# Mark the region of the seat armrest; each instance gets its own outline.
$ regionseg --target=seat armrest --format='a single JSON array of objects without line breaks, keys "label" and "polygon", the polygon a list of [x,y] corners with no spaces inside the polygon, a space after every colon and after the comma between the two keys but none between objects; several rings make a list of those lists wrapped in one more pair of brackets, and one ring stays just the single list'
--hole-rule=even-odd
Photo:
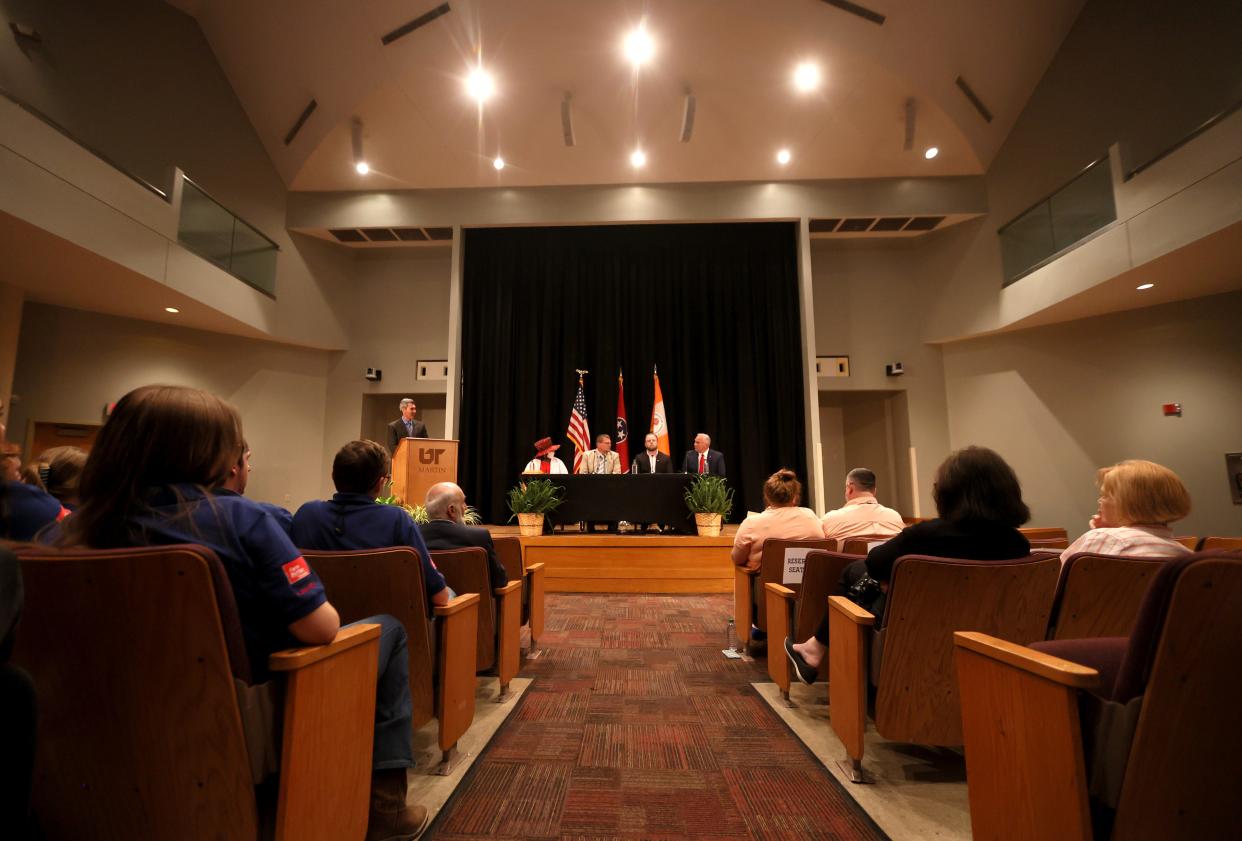
[{"label": "seat armrest", "polygon": [[290,671],[301,669],[365,643],[373,639],[378,639],[380,626],[375,624],[349,626],[340,629],[332,642],[325,645],[303,647],[283,650],[269,655],[269,670],[274,671]]},{"label": "seat armrest", "polygon": [[477,605],[479,598],[478,593],[467,593],[465,594],[460,594],[451,600],[445,605],[435,606],[433,611],[435,617],[448,617],[459,613],[471,605]]},{"label": "seat armrest", "polygon": [[828,601],[830,610],[834,610],[856,625],[871,626],[875,623],[875,616],[868,611],[862,608],[847,598],[839,596],[831,596]]},{"label": "seat armrest", "polygon": [[458,596],[445,605],[435,607],[438,650],[436,660],[438,694],[436,701],[436,712],[440,721],[439,744],[442,751],[451,750],[473,721],[474,707],[478,611],[480,603],[479,593],[466,593]]},{"label": "seat armrest", "polygon": [[770,582],[765,584],[766,591],[786,601],[792,601],[796,599],[797,594],[792,590],[780,584]]},{"label": "seat armrest", "polygon": [[538,562],[526,565],[524,573],[526,575],[530,575],[544,569],[545,565],[543,562]]},{"label": "seat armrest", "polygon": [[955,647],[966,649],[1009,666],[1064,686],[1078,689],[1091,690],[1099,684],[1099,673],[1094,669],[1020,645],[977,632],[955,631],[953,635]]},{"label": "seat armrest", "polygon": [[515,591],[520,591],[522,583],[520,580],[514,580],[508,582],[504,587],[494,588],[494,596],[499,598]]}]

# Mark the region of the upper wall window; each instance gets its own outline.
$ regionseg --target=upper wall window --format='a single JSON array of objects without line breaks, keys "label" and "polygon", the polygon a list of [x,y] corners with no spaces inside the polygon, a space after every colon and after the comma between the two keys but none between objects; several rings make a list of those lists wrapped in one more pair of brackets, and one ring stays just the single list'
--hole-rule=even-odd
[{"label": "upper wall window", "polygon": [[1107,156],[1089,166],[1070,182],[999,229],[1005,280],[1003,285],[1008,285],[1046,264],[1116,220],[1116,211],[1111,174]]},{"label": "upper wall window", "polygon": [[226,209],[188,179],[184,179],[177,239],[190,250],[271,297],[275,297],[276,258],[278,246],[252,226]]}]

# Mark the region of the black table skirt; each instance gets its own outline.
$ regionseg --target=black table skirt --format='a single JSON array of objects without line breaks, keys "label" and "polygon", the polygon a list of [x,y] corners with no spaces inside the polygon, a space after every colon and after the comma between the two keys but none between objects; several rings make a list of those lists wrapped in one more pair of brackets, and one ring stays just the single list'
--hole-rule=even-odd
[{"label": "black table skirt", "polygon": [[546,479],[565,488],[564,501],[546,520],[550,525],[575,524],[581,522],[616,522],[624,520],[633,523],[665,524],[684,534],[696,534],[694,520],[685,503],[684,493],[694,477],[686,474],[669,474],[627,474],[609,475],[571,474],[523,475],[521,480]]}]

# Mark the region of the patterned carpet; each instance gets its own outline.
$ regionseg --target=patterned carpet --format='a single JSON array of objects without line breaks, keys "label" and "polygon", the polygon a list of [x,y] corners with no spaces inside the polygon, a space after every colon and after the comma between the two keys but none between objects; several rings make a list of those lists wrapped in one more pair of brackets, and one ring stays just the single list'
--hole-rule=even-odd
[{"label": "patterned carpet", "polygon": [[886,837],[748,685],[767,678],[762,662],[746,663],[721,656],[732,596],[647,596],[548,594],[548,626],[539,642],[545,653],[522,670],[535,681],[425,836],[440,841],[543,839],[562,841],[617,841],[697,839],[724,841],[830,839],[882,839]]}]

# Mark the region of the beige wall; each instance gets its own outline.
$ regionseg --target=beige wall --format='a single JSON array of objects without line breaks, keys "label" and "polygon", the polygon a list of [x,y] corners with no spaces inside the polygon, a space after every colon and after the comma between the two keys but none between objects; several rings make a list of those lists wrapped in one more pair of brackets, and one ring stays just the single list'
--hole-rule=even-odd
[{"label": "beige wall", "polygon": [[139,385],[165,383],[203,388],[219,395],[239,407],[252,453],[253,469],[247,494],[257,499],[293,507],[322,494],[321,454],[326,410],[325,391],[330,353],[292,348],[272,343],[28,303],[23,318],[14,391],[21,399],[14,404],[12,437],[23,439],[28,419],[100,424],[105,406]]},{"label": "beige wall", "polygon": [[19,289],[0,283],[0,406],[6,407],[0,414],[0,424],[8,424],[9,420],[7,408],[10,402],[23,309],[23,293]]},{"label": "beige wall", "polygon": [[[1095,469],[1125,458],[1145,458],[1176,470],[1189,487],[1195,506],[1189,518],[1175,527],[1179,534],[1242,534],[1242,507],[1231,504],[1223,453],[1242,451],[1242,351],[1238,333],[1242,320],[1242,292],[1212,297],[946,345],[944,356],[951,446],[986,445],[998,450],[1016,469],[1033,513],[1032,525],[1066,527],[1073,534],[1081,533],[1096,506]],[[1163,417],[1161,403],[1181,402],[1183,417]]]},{"label": "beige wall", "polygon": [[877,495],[881,502],[909,516],[912,512],[908,465],[904,462],[906,450],[897,446],[898,430],[909,425],[904,413],[906,393],[889,391],[821,391],[819,395],[825,491],[827,508],[837,508],[843,504],[842,490],[846,473],[853,468],[866,467],[875,472],[877,479]]}]

